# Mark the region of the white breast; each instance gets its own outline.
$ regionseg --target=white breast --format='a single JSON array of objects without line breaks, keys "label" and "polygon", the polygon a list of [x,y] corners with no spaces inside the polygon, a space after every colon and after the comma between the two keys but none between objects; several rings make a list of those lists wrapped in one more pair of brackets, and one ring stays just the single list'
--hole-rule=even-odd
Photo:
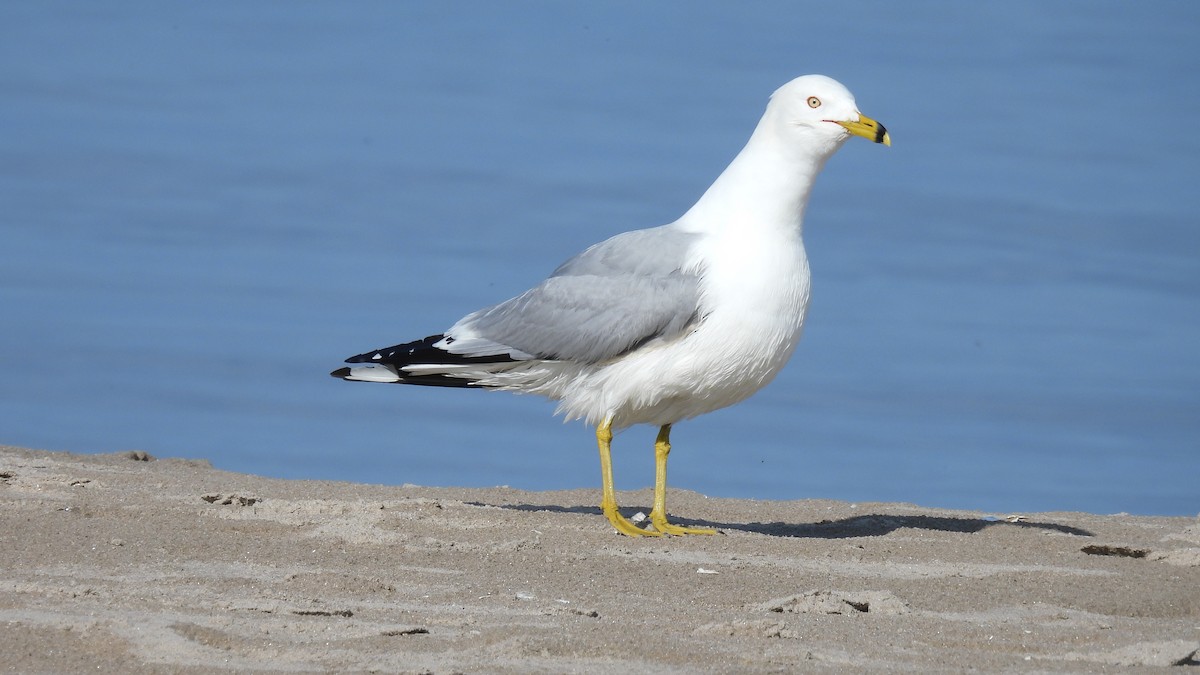
[{"label": "white breast", "polygon": [[789,359],[800,336],[809,300],[810,276],[807,260],[798,234],[774,232],[775,237],[716,235],[706,236],[693,253],[697,261],[710,261],[703,266],[703,306],[707,314],[692,332],[672,342],[644,348],[605,365],[588,368],[575,374],[553,397],[562,400],[559,408],[569,419],[582,417],[594,425],[612,414],[614,428],[643,423],[659,425],[673,423],[740,402],[770,382]]}]

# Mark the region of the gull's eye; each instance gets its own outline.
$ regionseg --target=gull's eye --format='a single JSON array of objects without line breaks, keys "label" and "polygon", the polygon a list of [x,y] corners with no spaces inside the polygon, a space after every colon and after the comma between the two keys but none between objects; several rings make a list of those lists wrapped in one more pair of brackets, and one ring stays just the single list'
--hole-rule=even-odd
[{"label": "gull's eye", "polygon": [[818,97],[814,96],[810,96],[807,100],[808,105],[812,108],[817,108],[821,106],[821,101]]}]

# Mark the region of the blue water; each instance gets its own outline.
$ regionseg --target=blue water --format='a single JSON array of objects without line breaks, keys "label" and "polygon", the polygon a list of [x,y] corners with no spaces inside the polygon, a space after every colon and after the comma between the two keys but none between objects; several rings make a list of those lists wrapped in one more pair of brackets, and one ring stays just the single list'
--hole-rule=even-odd
[{"label": "blue water", "polygon": [[[886,500],[1004,512],[1068,509],[1155,514],[1200,512],[1200,154],[1200,3],[862,3],[844,7],[791,3],[456,3],[227,3],[2,3],[0,17],[0,443],[88,452],[141,448],[158,456],[206,457],[220,468],[285,477],[541,489],[598,486],[598,464],[590,430],[554,420],[550,402],[512,395],[343,383],[326,375],[348,355],[442,330],[464,313],[519,293],[582,247],[620,231],[670,222],[686,209],[742,146],[773,88],[800,74],[820,71],[848,84],[863,110],[892,130],[893,148],[850,141],[819,180],[805,230],[816,282],[808,329],[792,363],[773,384],[746,403],[676,427],[671,484],[717,496]],[[652,482],[651,429],[633,429],[617,437],[617,487],[640,488]]]}]

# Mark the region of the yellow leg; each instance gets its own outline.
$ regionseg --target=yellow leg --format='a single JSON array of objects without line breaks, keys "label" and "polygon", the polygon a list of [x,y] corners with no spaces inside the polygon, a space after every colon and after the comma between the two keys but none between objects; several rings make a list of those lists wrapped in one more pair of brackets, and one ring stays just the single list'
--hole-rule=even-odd
[{"label": "yellow leg", "polygon": [[656,530],[665,534],[677,535],[694,534],[717,534],[715,529],[685,527],[671,524],[667,521],[666,510],[666,474],[667,460],[671,448],[669,440],[671,424],[661,426],[655,442],[656,472],[654,501],[650,518]]},{"label": "yellow leg", "polygon": [[661,536],[663,532],[646,530],[639,528],[620,514],[618,508],[616,500],[612,474],[611,451],[612,434],[611,429],[611,418],[598,425],[596,433],[600,453],[602,474],[602,498],[601,507],[605,516],[619,533],[629,536]]}]

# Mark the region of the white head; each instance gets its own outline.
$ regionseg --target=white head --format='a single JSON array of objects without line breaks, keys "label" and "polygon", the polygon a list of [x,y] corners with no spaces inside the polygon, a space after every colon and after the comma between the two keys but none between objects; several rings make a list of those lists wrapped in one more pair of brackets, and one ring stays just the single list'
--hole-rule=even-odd
[{"label": "white head", "polygon": [[822,75],[805,75],[792,80],[775,91],[770,100],[763,121],[777,140],[793,147],[802,148],[826,157],[831,154],[852,135],[862,136],[874,142],[890,145],[890,137],[883,126],[859,112],[853,96],[841,83]]},{"label": "white head", "polygon": [[851,135],[862,136],[874,142],[890,145],[890,139],[883,126],[859,112],[852,94],[837,81],[823,75],[806,75],[791,81],[774,92],[764,114],[747,144],[721,175],[680,221],[690,229],[697,230],[753,221],[784,224],[791,229],[798,229],[814,181],[826,162]]}]

